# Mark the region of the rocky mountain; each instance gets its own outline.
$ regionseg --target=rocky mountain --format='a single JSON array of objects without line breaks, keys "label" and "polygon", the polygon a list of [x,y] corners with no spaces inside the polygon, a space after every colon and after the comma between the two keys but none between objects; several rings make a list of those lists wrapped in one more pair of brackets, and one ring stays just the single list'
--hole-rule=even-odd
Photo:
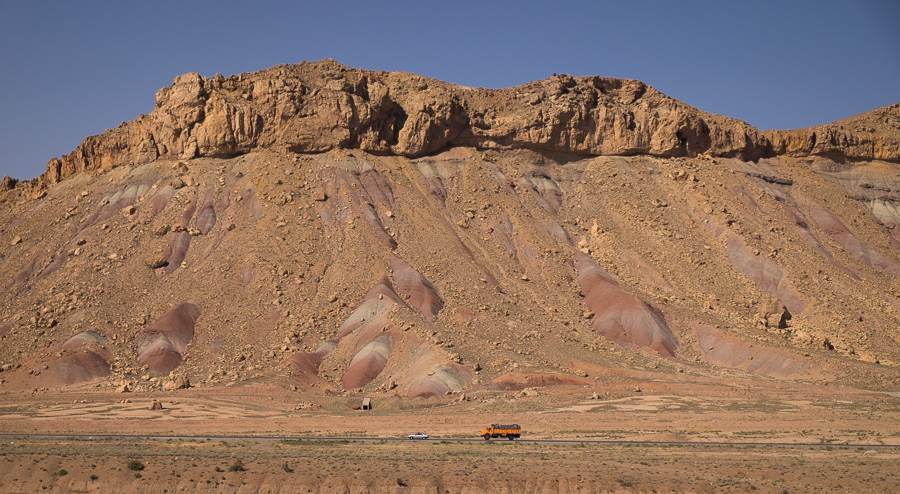
[{"label": "rocky mountain", "polygon": [[157,93],[154,112],[84,141],[72,153],[50,161],[43,176],[23,183],[5,176],[0,193],[0,381],[8,390],[94,384],[149,389],[165,386],[225,386],[263,382],[318,392],[362,391],[407,397],[442,397],[482,389],[595,383],[605,375],[622,374],[661,379],[719,379],[726,375],[841,382],[878,390],[900,384],[900,104],[807,130],[759,131],[746,123],[689,107],[638,81],[562,75],[508,89],[467,88],[411,74],[358,70],[327,60],[232,76],[185,74]]}]

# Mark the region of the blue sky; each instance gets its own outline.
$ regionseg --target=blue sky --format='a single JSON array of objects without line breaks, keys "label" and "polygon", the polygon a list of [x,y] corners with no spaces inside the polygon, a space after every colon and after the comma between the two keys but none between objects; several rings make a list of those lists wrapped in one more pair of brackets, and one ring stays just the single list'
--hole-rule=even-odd
[{"label": "blue sky", "polygon": [[407,71],[469,86],[508,87],[547,77],[554,72],[640,79],[663,92],[706,111],[743,119],[760,128],[795,128],[829,122],[900,101],[900,4],[897,0],[661,1],[654,0],[515,2],[457,0],[453,2],[405,1],[282,2],[268,1],[26,1],[0,0],[0,173],[27,180],[43,172],[47,160],[70,152],[86,137],[153,110],[155,92],[180,74],[194,70],[208,76],[254,71],[277,64],[331,58],[347,65],[369,69]]}]

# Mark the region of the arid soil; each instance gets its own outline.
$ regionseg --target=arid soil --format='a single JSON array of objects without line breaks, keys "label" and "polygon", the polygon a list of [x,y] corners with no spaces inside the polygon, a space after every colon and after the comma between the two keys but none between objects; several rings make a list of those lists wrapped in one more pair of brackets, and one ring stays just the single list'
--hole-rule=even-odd
[{"label": "arid soil", "polygon": [[[766,447],[748,448],[579,445],[573,446],[494,443],[454,444],[371,443],[351,441],[301,443],[260,441],[107,441],[100,445],[86,445],[81,441],[25,442],[16,443],[22,452],[0,458],[0,471],[6,492],[65,492],[201,492],[269,492],[273,493],[328,492],[745,492],[890,492],[898,481],[894,466],[900,456],[896,451],[874,453],[853,448],[818,448]],[[127,463],[137,457],[146,467],[138,473],[127,469]],[[239,458],[245,471],[229,471]]]},{"label": "arid soil", "polygon": [[[702,112],[637,81],[562,75],[504,90],[466,88],[410,74],[364,71],[325,60],[228,77],[186,74],[158,92],[155,111],[85,141],[72,153],[49,162],[46,174],[27,182],[4,177],[0,191],[0,427],[5,432],[373,435],[398,437],[419,429],[444,437],[468,437],[490,422],[520,421],[533,437],[591,437],[628,440],[896,444],[896,392],[900,391],[900,104],[833,123],[794,131],[758,131],[744,122]],[[849,467],[830,467],[868,451],[780,450],[775,446],[752,452],[781,469],[795,452],[829,480],[791,488],[879,488],[880,449]],[[596,477],[588,490],[616,489],[675,470],[657,462],[640,476]],[[417,484],[408,472],[400,486],[379,459],[368,478],[400,490]],[[735,451],[691,446],[710,473]],[[632,452],[624,446],[590,445],[572,464],[597,456]],[[52,440],[6,458],[19,463],[30,453],[61,459]],[[526,468],[542,479],[556,479],[560,467],[539,459]],[[702,490],[692,469],[672,479],[672,490]],[[774,479],[801,479],[766,473],[753,476],[765,490],[780,490]],[[364,447],[413,454],[422,450],[390,443]],[[372,414],[353,411],[365,395],[378,403]],[[470,486],[456,476],[439,481],[460,491]],[[862,475],[856,484],[835,475],[856,469]],[[710,485],[709,490],[748,490],[750,485]],[[275,454],[257,473],[281,465],[281,457]],[[75,476],[46,478],[65,489]],[[147,410],[152,398],[163,401],[163,410]],[[121,464],[118,452],[102,460]]]},{"label": "arid soil", "polygon": [[[360,397],[312,395],[259,386],[232,392],[188,389],[175,392],[112,394],[85,387],[69,395],[73,402],[59,402],[59,395],[3,396],[5,405],[0,408],[0,426],[7,434],[0,444],[0,484],[5,492],[70,491],[171,492],[235,491],[248,492],[471,492],[512,490],[519,492],[749,492],[820,492],[824,491],[889,492],[899,479],[894,466],[900,457],[900,436],[895,426],[900,416],[900,397],[850,389],[800,385],[767,386],[736,378],[724,384],[611,379],[582,387],[566,386],[520,392],[481,391],[467,401],[450,403],[439,400],[374,400],[374,410],[359,411]],[[520,422],[524,436],[517,444],[501,439],[485,442],[477,434],[489,422]],[[139,431],[160,439],[87,437],[81,434],[133,434]],[[430,441],[412,441],[402,438],[418,430],[429,433]],[[201,436],[283,436],[278,439],[208,438]],[[14,433],[62,434],[54,438],[18,436]],[[146,465],[143,470],[128,470],[131,459]],[[162,401],[163,410],[148,410],[151,400]],[[571,440],[567,442],[531,443],[532,439]],[[230,471],[239,458],[246,471]],[[680,444],[647,444],[642,441],[675,442]],[[312,440],[300,437],[349,438]],[[627,441],[614,444],[590,441]],[[169,439],[167,435],[195,436]]]}]

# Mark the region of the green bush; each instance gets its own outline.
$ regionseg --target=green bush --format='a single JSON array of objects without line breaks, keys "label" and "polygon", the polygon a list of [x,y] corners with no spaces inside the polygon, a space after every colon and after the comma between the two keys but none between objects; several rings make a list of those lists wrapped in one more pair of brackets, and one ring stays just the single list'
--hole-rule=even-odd
[{"label": "green bush", "polygon": [[127,466],[128,469],[134,471],[139,471],[144,469],[145,465],[140,461],[136,459],[133,459],[128,461]]}]

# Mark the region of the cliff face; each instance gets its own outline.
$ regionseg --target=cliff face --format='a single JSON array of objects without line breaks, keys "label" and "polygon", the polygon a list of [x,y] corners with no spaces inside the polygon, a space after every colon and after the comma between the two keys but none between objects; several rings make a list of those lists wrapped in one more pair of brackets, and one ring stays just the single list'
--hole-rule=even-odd
[{"label": "cliff face", "polygon": [[517,87],[497,90],[467,88],[411,74],[351,69],[331,60],[278,66],[258,72],[229,77],[205,78],[194,72],[177,77],[172,85],[157,92],[155,111],[100,135],[89,137],[70,154],[50,161],[41,182],[49,185],[83,170],[107,169],[124,164],[142,164],[161,158],[228,157],[260,148],[276,147],[298,153],[321,152],[336,148],[359,149],[374,153],[415,157],[432,153],[454,144],[482,148],[519,147],[597,155],[693,156],[704,153],[720,156],[756,156],[771,153],[769,139],[744,122],[703,112],[666,96],[639,81],[594,77],[556,76]]},{"label": "cliff face", "polygon": [[894,104],[832,123],[802,129],[781,131],[773,130],[761,132],[771,141],[773,152],[780,155],[804,156],[809,155],[821,155],[858,160],[875,159],[889,161],[897,161],[900,157],[900,104]]},{"label": "cliff face", "polygon": [[411,157],[433,153],[453,144],[483,148],[527,148],[593,155],[649,155],[663,157],[707,155],[752,158],[776,155],[838,154],[853,159],[900,159],[900,104],[839,122],[801,130],[761,132],[741,120],[710,114],[673,99],[636,80],[560,75],[516,87],[496,90],[463,87],[412,74],[351,69],[329,59],[317,62],[277,66],[248,75],[206,78],[194,72],[177,77],[172,85],[157,92],[155,111],[100,135],[89,137],[71,153],[49,162],[39,184],[53,184],[79,171],[106,169],[125,164],[142,164],[161,158],[229,157],[259,148],[275,147],[298,153],[315,153],[340,148]]}]

